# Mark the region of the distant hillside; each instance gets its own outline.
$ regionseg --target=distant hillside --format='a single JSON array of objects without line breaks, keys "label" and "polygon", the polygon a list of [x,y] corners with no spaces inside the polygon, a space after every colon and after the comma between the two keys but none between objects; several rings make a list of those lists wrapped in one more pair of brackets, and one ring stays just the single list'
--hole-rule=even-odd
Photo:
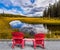
[{"label": "distant hillside", "polygon": [[32,17],[33,19],[33,17],[37,18],[38,17],[39,18],[43,16],[26,16],[20,15],[8,14],[2,13],[1,15],[0,13],[0,17]]},{"label": "distant hillside", "polygon": [[4,14],[0,14],[0,17],[25,17],[27,16],[17,15],[10,14],[6,14],[2,13]]}]

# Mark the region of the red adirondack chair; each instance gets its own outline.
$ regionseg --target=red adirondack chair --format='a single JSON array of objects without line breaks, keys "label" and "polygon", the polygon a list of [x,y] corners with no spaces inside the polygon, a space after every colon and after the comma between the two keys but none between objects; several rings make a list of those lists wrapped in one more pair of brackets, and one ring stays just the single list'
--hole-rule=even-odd
[{"label": "red adirondack chair", "polygon": [[45,34],[41,33],[37,34],[36,33],[34,37],[35,39],[34,43],[34,47],[35,49],[37,45],[42,45],[43,49],[44,47],[44,42]]},{"label": "red adirondack chair", "polygon": [[23,37],[24,39],[24,34],[21,32],[12,32],[12,47],[13,49],[16,44],[21,44],[22,46],[23,49],[24,47],[24,42]]}]

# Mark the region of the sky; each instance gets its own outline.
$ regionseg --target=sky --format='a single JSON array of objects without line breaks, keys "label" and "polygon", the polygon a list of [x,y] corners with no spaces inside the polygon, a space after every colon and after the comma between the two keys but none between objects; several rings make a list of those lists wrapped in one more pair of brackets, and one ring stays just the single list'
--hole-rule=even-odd
[{"label": "sky", "polygon": [[34,17],[32,16],[42,16],[43,14],[44,9],[49,6],[49,3],[53,4],[56,3],[54,2],[59,0],[1,0],[0,0],[0,13],[4,13],[2,12],[9,14],[14,14],[17,15],[15,14],[21,15],[30,16]]}]

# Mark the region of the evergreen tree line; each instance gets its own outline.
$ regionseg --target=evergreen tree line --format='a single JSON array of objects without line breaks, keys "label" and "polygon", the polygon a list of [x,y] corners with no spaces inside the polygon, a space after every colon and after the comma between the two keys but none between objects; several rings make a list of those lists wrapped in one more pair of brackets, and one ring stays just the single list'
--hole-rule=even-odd
[{"label": "evergreen tree line", "polygon": [[43,15],[45,17],[56,17],[60,18],[60,0],[59,2],[55,2],[54,5],[49,4],[49,7],[44,10]]}]

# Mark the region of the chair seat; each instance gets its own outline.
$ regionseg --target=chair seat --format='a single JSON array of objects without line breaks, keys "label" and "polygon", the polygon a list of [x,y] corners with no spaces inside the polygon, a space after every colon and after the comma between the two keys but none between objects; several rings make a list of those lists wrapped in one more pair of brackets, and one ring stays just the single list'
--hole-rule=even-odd
[{"label": "chair seat", "polygon": [[35,40],[44,40],[44,38],[35,38]]},{"label": "chair seat", "polygon": [[42,40],[36,40],[35,42],[38,44],[42,44]]},{"label": "chair seat", "polygon": [[21,44],[22,43],[22,39],[14,39],[15,43],[17,44]]}]

